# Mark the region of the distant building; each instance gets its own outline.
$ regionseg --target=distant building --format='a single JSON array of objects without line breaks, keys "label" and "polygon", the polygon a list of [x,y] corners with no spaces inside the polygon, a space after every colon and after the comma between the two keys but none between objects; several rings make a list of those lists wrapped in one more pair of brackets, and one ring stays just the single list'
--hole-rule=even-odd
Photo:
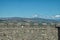
[{"label": "distant building", "polygon": [[46,26],[48,24],[46,23],[42,23],[42,25]]},{"label": "distant building", "polygon": [[34,26],[38,26],[39,24],[38,23],[34,23]]}]

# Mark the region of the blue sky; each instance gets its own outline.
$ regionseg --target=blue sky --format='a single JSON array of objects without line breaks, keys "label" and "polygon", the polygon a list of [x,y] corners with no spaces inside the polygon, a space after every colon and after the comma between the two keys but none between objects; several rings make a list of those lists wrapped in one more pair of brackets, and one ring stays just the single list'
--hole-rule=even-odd
[{"label": "blue sky", "polygon": [[0,0],[0,17],[32,17],[37,15],[38,17],[47,18],[45,17],[50,18],[52,16],[59,15],[60,17],[60,0]]}]

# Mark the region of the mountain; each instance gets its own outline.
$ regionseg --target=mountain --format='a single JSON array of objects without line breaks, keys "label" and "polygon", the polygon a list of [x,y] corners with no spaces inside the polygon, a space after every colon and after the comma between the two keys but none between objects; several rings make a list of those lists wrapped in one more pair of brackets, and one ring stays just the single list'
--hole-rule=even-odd
[{"label": "mountain", "polygon": [[58,18],[54,20],[56,20],[56,21],[60,22],[60,18]]},{"label": "mountain", "polygon": [[33,22],[39,22],[37,23],[44,22],[48,23],[55,22],[60,22],[58,21],[53,19],[49,19],[39,18],[27,18],[15,17],[10,17],[6,18],[0,18],[0,22],[6,21],[7,22],[30,22],[28,21]]}]

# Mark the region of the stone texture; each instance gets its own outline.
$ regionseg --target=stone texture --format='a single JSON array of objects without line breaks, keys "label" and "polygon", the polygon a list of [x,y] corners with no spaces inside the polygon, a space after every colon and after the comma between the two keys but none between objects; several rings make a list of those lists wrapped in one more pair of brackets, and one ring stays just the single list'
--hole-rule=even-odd
[{"label": "stone texture", "polygon": [[29,28],[24,26],[23,29],[20,25],[20,27],[11,27],[13,26],[6,28],[8,27],[4,28],[0,26],[0,40],[58,40],[58,29],[52,26],[47,26],[37,27],[39,26],[35,27],[29,27]]}]

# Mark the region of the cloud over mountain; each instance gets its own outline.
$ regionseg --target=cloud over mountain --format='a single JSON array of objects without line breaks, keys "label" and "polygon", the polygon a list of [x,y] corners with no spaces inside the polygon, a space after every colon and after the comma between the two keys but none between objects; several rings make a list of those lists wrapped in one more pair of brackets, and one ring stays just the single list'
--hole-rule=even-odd
[{"label": "cloud over mountain", "polygon": [[60,15],[55,15],[56,18],[60,18]]}]

